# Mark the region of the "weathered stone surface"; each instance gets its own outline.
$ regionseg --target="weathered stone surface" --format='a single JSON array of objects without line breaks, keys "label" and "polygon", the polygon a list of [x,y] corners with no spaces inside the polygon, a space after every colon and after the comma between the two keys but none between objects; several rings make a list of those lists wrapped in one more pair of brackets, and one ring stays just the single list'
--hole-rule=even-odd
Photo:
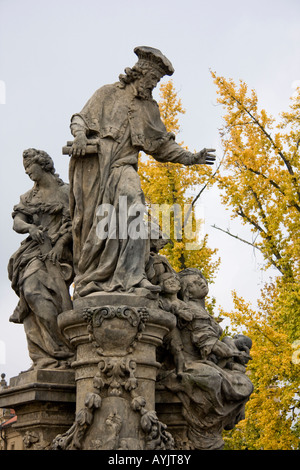
[{"label": "weathered stone surface", "polygon": [[[173,338],[169,338],[169,348],[161,353],[162,368],[157,379],[158,389],[170,392],[182,403],[181,412],[187,425],[181,441],[192,448],[202,450],[223,448],[222,433],[224,429],[232,429],[244,416],[245,405],[253,390],[253,386],[246,373],[246,365],[250,359],[251,340],[241,334],[233,338],[225,337],[221,340],[223,332],[221,327],[205,309],[205,298],[208,292],[207,282],[199,270],[195,269],[187,269],[178,273],[163,273],[162,278],[162,300],[161,307],[166,310],[172,310],[177,317],[177,334],[175,340],[175,346],[172,345]],[[168,356],[172,353],[175,370],[170,367],[171,362]],[[162,412],[164,408],[160,405]]]},{"label": "weathered stone surface", "polygon": [[[146,277],[145,264],[149,254],[148,237],[134,237],[132,232],[134,228],[132,223],[138,210],[143,210],[145,202],[137,169],[139,152],[143,151],[162,162],[181,163],[185,165],[202,164],[213,164],[215,157],[208,148],[194,154],[187,151],[175,142],[174,135],[168,132],[161,119],[158,106],[152,97],[152,91],[164,75],[173,73],[173,68],[169,60],[157,49],[146,47],[136,47],[135,51],[139,60],[132,69],[126,67],[124,75],[120,75],[119,82],[104,86],[97,90],[80,112],[73,115],[71,119],[71,129],[74,139],[69,152],[72,156],[70,162],[70,206],[73,225],[73,246],[74,250],[75,288],[74,296],[85,296],[96,291],[126,291],[138,287],[146,287],[150,290],[156,290]],[[112,216],[107,219],[109,237],[101,233],[101,220],[106,219],[103,211],[109,207],[116,216],[117,224]],[[97,147],[97,153],[90,153],[89,144]],[[126,199],[127,211],[121,203]]]},{"label": "weathered stone surface", "polygon": [[55,172],[52,159],[46,152],[34,149],[28,149],[23,152],[23,159],[24,169],[34,183],[33,188],[21,196],[19,204],[15,206],[13,211],[14,229],[17,233],[28,235],[19,248],[9,259],[8,272],[13,288],[20,300],[10,320],[16,323],[23,323],[27,339],[29,354],[35,369],[43,368],[68,367],[68,362],[74,354],[66,345],[57,326],[57,318],[60,312],[72,307],[69,288],[73,276],[71,222],[69,211],[68,185],[64,183]]},{"label": "weathered stone surface", "polygon": [[74,301],[74,310],[60,314],[59,325],[67,338],[77,351],[76,361],[72,365],[76,374],[77,393],[75,422],[68,432],[56,439],[53,444],[53,448],[71,449],[75,448],[86,449],[130,449],[167,448],[173,442],[171,437],[165,430],[164,426],[158,419],[155,412],[155,387],[157,372],[160,366],[156,359],[156,347],[162,344],[164,336],[176,325],[174,315],[166,313],[163,317],[158,307],[158,300],[149,299],[134,294],[122,293],[110,294],[104,292]]},{"label": "weathered stone surface", "polygon": [[187,422],[183,415],[183,405],[181,400],[176,394],[169,391],[163,386],[161,388],[160,384],[157,384],[156,389],[156,410],[158,418],[166,425],[174,440],[174,449],[179,450],[195,450],[195,447],[188,436],[189,427]]},{"label": "weathered stone surface", "polygon": [[[190,268],[177,273],[159,251],[166,242],[160,238],[152,239],[143,220],[145,202],[137,170],[139,152],[143,151],[161,162],[179,163],[186,165],[215,163],[214,149],[206,149],[194,154],[182,148],[162,122],[158,106],[152,97],[152,91],[162,77],[174,73],[172,64],[159,50],[143,46],[135,49],[138,61],[132,69],[127,68],[117,83],[104,86],[97,90],[80,112],[71,117],[71,131],[74,138],[62,151],[70,155],[70,186],[65,185],[55,173],[52,160],[45,152],[30,149],[24,152],[24,167],[35,185],[14,209],[14,229],[19,233],[30,233],[19,249],[9,260],[9,276],[20,301],[10,320],[24,325],[33,366],[31,370],[12,379],[10,388],[0,392],[0,406],[12,406],[18,413],[17,425],[27,449],[46,448],[56,450],[156,450],[179,449],[219,449],[223,448],[222,431],[233,427],[244,415],[245,404],[254,389],[246,373],[246,367],[250,358],[251,340],[243,335],[223,338],[222,327],[205,309],[205,298],[208,292],[207,281],[199,270]],[[74,274],[74,293],[71,301],[69,290]]]},{"label": "weathered stone surface", "polygon": [[17,415],[17,421],[13,426],[14,430],[18,432],[22,437],[23,441],[23,448],[26,450],[38,450],[50,448],[52,442],[56,435],[67,430],[73,422],[75,414],[76,392],[74,372],[70,370],[54,370],[47,369],[43,370],[32,370],[28,372],[24,372],[15,377],[11,378],[9,387],[0,392],[0,407],[7,408],[9,407],[14,409]]}]

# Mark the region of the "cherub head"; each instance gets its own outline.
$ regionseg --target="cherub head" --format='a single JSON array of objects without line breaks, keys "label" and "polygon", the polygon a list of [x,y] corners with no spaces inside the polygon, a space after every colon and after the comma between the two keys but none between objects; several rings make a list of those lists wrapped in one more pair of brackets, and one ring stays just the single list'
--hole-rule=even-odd
[{"label": "cherub head", "polygon": [[197,300],[204,299],[208,293],[209,289],[208,288],[208,284],[206,280],[201,271],[195,268],[188,268],[178,273],[180,279],[181,287],[181,293],[182,297],[185,302],[189,300]]},{"label": "cherub head", "polygon": [[175,294],[179,292],[181,288],[180,280],[176,274],[170,272],[166,272],[160,275],[160,284],[162,288],[162,293],[169,294]]}]

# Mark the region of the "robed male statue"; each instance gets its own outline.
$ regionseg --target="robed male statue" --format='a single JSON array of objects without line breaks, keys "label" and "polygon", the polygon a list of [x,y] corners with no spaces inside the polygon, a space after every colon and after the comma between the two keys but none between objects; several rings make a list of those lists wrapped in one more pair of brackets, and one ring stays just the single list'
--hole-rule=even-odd
[{"label": "robed male statue", "polygon": [[[136,47],[134,51],[138,57],[138,61],[134,67],[125,69],[125,75],[120,75],[117,83],[104,86],[97,90],[81,111],[71,117],[71,129],[74,139],[70,152],[72,156],[70,163],[70,206],[73,228],[75,283],[74,296],[83,296],[100,291],[131,291],[137,287],[144,287],[154,291],[158,287],[151,284],[145,275],[145,263],[147,259],[147,240],[143,237],[138,238],[131,233],[130,224],[137,211],[145,202],[137,170],[139,151],[153,156],[157,161],[179,163],[186,165],[215,163],[214,149],[206,149],[194,154],[187,151],[175,142],[174,134],[168,132],[161,119],[158,105],[152,97],[152,91],[163,76],[173,74],[174,70],[171,63],[159,50],[149,47]],[[107,219],[109,228],[106,236],[99,236],[99,223],[103,207],[113,207],[115,216]],[[97,143],[97,153],[90,154],[87,149],[90,142]],[[124,209],[120,202],[125,200],[128,210],[124,225],[124,214],[120,214]]]}]

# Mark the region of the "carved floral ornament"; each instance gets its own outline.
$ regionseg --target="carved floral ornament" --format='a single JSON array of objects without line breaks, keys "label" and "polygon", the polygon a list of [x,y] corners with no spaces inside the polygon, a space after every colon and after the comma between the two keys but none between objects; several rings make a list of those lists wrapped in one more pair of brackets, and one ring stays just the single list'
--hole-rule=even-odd
[{"label": "carved floral ornament", "polygon": [[[144,450],[170,450],[174,449],[174,440],[171,434],[166,431],[166,425],[159,421],[155,411],[146,409],[146,400],[141,396],[133,396],[130,404],[131,408],[134,412],[140,413],[140,427],[144,434],[143,445]],[[95,411],[101,408],[102,401],[100,396],[96,393],[87,393],[85,400],[85,406],[77,414],[74,422],[70,429],[62,435],[58,435],[52,443],[51,450],[79,450],[83,448],[85,435],[93,423],[94,415]],[[110,421],[112,424],[116,424],[113,446],[110,442],[110,449],[122,450],[126,450],[126,438],[120,439],[120,433],[123,423],[122,417],[116,412],[112,411],[106,418],[106,422]],[[105,449],[105,443],[102,436],[92,443],[91,449],[96,450],[101,450]]]}]

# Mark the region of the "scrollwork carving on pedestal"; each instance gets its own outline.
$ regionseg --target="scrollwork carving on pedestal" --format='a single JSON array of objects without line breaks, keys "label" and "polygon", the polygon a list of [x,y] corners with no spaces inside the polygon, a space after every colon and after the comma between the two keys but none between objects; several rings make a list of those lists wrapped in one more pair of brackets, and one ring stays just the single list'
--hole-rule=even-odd
[{"label": "scrollwork carving on pedestal", "polygon": [[[82,316],[87,323],[88,340],[99,359],[91,383],[93,388],[85,396],[84,405],[77,414],[72,427],[63,435],[58,435],[52,444],[52,449],[74,450],[79,449],[95,449],[99,450],[110,449],[127,449],[128,443],[135,441],[142,449],[172,449],[174,444],[173,438],[166,430],[166,426],[159,421],[155,411],[146,409],[146,400],[139,391],[139,381],[136,376],[137,366],[135,350],[138,342],[142,338],[150,313],[146,307],[119,306],[106,306],[85,308],[82,312]],[[133,437],[127,417],[140,429],[135,429]],[[140,418],[135,414],[140,413]],[[102,429],[101,434],[98,429]]]},{"label": "scrollwork carving on pedestal", "polygon": [[[90,335],[90,339],[97,351],[98,355],[110,355],[103,347],[105,340],[103,337],[103,330],[99,330],[105,321],[119,320],[122,323],[115,322],[115,335],[112,327],[109,329],[111,334],[109,338],[110,342],[110,347],[117,347],[119,348],[126,345],[125,349],[127,354],[131,353],[134,349],[137,342],[140,338],[145,328],[145,324],[149,317],[148,309],[143,307],[137,308],[126,306],[105,306],[103,307],[84,308],[83,313],[83,317],[88,324],[88,331]],[[125,330],[122,320],[126,320],[131,328],[131,332],[128,328]],[[120,345],[120,333],[122,333],[122,342]],[[120,327],[122,332],[118,331]]]}]

